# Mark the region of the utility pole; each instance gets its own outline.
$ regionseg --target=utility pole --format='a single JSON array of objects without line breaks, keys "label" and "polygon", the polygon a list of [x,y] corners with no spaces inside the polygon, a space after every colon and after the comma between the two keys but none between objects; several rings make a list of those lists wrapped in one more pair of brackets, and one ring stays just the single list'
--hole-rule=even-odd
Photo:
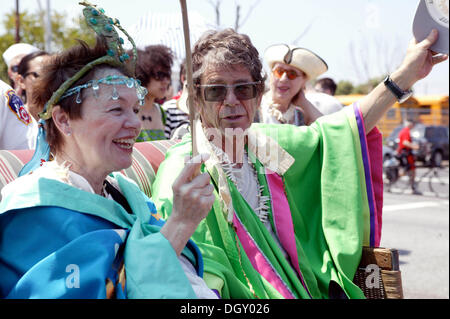
[{"label": "utility pole", "polygon": [[15,42],[18,43],[20,42],[20,21],[19,4],[19,0],[16,0],[16,4],[15,21],[16,29],[15,38]]},{"label": "utility pole", "polygon": [[51,18],[51,11],[50,0],[45,1],[47,2],[45,14],[45,51],[47,52],[51,52],[52,33]]}]

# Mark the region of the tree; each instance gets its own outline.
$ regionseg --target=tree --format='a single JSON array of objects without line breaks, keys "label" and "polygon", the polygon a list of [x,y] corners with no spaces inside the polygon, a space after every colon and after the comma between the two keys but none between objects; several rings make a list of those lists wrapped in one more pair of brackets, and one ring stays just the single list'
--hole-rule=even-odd
[{"label": "tree", "polygon": [[338,82],[335,94],[338,95],[348,95],[353,93],[354,88],[353,84],[349,81],[348,81],[343,80]]},{"label": "tree", "polygon": [[352,82],[346,80],[342,80],[338,82],[336,91],[336,95],[362,94],[364,95],[369,93],[374,88],[385,78],[385,74],[384,76],[376,77],[370,79],[366,82],[359,84],[355,86]]},{"label": "tree", "polygon": [[389,39],[385,39],[380,35],[377,34],[373,35],[365,35],[358,41],[351,41],[349,45],[349,51],[350,61],[352,64],[352,68],[360,82],[369,83],[371,79],[378,78],[382,74],[389,74],[399,66],[402,60],[401,52],[403,51],[397,38],[395,40]]},{"label": "tree", "polygon": [[354,90],[354,94],[367,94],[375,88],[385,77],[385,75],[377,77],[370,78],[367,82],[366,82],[355,87]]},{"label": "tree", "polygon": [[[237,1],[235,1],[234,31],[238,32],[239,28],[243,26],[249,18],[254,9],[256,8],[261,0],[255,0],[248,8],[245,15],[242,14],[242,5]],[[222,3],[222,0],[208,0],[209,4],[214,8],[216,19],[216,26],[219,27],[221,26],[221,14],[220,7]]]},{"label": "tree", "polygon": [[310,30],[314,22],[315,18],[313,19],[312,19],[299,35],[296,37],[294,41],[292,41],[292,44],[297,45],[300,41]]},{"label": "tree", "polygon": [[[73,26],[69,26],[66,20],[66,15],[53,11],[51,18],[52,30],[53,47],[56,52],[67,48],[76,44],[76,38],[85,41],[91,45],[95,42],[95,33],[89,29],[84,21],[84,17],[81,15],[77,18],[73,19]],[[32,44],[40,49],[44,49],[45,46],[43,12],[31,13],[25,10],[20,15],[20,25],[21,23],[20,36],[21,42]],[[0,52],[4,52],[9,46],[15,43],[14,35],[15,33],[15,13],[11,12],[5,16],[2,22],[6,32],[0,36]],[[4,63],[0,63],[0,78],[4,81],[8,83],[7,68]]]}]

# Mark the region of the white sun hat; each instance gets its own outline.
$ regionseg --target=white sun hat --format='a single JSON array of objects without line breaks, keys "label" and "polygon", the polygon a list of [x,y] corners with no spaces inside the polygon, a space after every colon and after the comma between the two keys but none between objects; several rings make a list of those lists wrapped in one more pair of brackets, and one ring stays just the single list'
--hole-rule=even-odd
[{"label": "white sun hat", "polygon": [[307,76],[309,80],[315,79],[329,69],[325,61],[319,56],[310,50],[303,48],[285,44],[277,44],[269,47],[265,51],[264,58],[269,67],[272,69],[274,63],[279,62],[287,64],[297,68],[304,72]]},{"label": "white sun hat", "polygon": [[439,33],[439,39],[430,47],[434,51],[440,53],[449,54],[449,0],[420,0],[416,12],[413,24],[413,34],[417,41],[421,41],[426,38],[432,29],[437,29]]},{"label": "white sun hat", "polygon": [[8,68],[10,63],[13,58],[19,55],[26,55],[40,50],[34,46],[27,43],[17,43],[12,45],[7,49],[6,49],[2,56]]}]

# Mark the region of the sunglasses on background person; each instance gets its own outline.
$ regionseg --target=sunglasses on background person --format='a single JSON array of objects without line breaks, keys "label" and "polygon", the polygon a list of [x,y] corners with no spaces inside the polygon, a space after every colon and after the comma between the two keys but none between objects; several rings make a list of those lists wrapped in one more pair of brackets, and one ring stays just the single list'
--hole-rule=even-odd
[{"label": "sunglasses on background person", "polygon": [[298,73],[294,70],[286,70],[280,67],[278,67],[272,70],[272,71],[276,78],[280,79],[281,77],[282,79],[283,74],[286,73],[288,79],[290,80],[294,80],[298,77],[302,76],[303,75]]},{"label": "sunglasses on background person", "polygon": [[161,71],[157,71],[159,72],[154,73],[152,77],[156,80],[159,81],[161,81],[167,78],[168,79],[170,80],[171,78],[171,74],[169,73],[163,72]]},{"label": "sunglasses on background person", "polygon": [[11,71],[17,73],[18,71],[18,67],[20,66],[16,65],[12,65],[14,66],[11,66]]},{"label": "sunglasses on background person", "polygon": [[237,99],[242,100],[247,100],[255,98],[257,94],[257,86],[261,82],[249,82],[247,83],[239,83],[230,85],[220,84],[215,84],[197,85],[195,86],[204,88],[204,100],[212,102],[221,102],[225,100],[228,90],[229,89],[233,89],[233,92]]}]

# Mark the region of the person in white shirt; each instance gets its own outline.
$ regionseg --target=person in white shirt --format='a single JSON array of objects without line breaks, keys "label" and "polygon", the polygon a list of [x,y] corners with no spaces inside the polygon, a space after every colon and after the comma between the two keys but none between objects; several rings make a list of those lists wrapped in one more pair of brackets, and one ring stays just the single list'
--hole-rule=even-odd
[{"label": "person in white shirt", "polygon": [[305,95],[306,99],[309,101],[324,115],[330,114],[341,110],[343,106],[338,99],[330,95],[325,93],[312,90],[306,90]]},{"label": "person in white shirt", "polygon": [[22,101],[11,87],[4,82],[0,80],[0,150],[33,149],[34,149],[37,132],[37,126],[36,122],[33,122],[31,116],[25,107]]}]

